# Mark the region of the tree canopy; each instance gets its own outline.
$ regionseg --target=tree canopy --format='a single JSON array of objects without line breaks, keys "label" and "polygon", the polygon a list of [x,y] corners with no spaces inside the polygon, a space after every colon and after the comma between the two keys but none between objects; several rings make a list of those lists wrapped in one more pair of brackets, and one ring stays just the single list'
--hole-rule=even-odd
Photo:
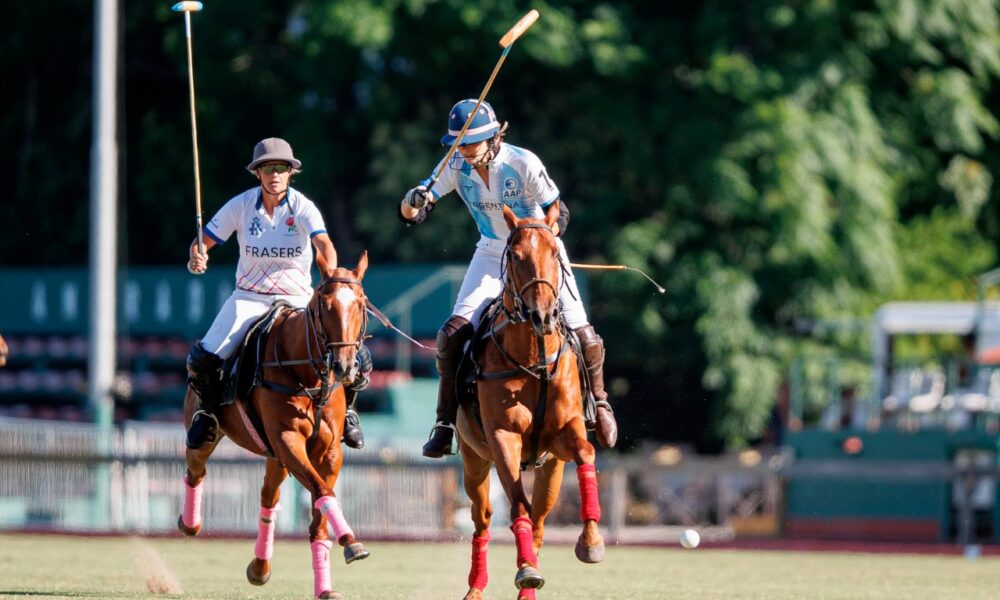
[{"label": "tree canopy", "polygon": [[[626,443],[648,436],[742,445],[761,436],[792,357],[805,349],[857,346],[858,340],[803,338],[800,322],[865,315],[887,298],[970,298],[976,274],[995,265],[1000,226],[992,174],[997,168],[1000,14],[997,0],[828,0],[671,3],[576,0],[540,2],[437,0],[299,0],[284,2],[211,2],[192,19],[203,194],[206,215],[253,182],[243,169],[255,141],[275,134],[290,140],[305,167],[295,184],[319,202],[339,251],[348,257],[367,247],[375,262],[467,261],[476,231],[459,203],[443,202],[424,226],[406,230],[394,215],[400,195],[428,174],[444,151],[437,143],[455,100],[477,96],[499,54],[498,39],[528,8],[538,8],[542,19],[514,46],[488,98],[510,125],[508,141],[534,150],[546,164],[573,216],[565,237],[574,260],[628,264],[646,270],[669,289],[661,297],[642,279],[626,273],[594,276],[592,317],[607,342],[611,394],[626,422]],[[0,126],[9,143],[1,150],[15,170],[14,225],[0,241],[5,265],[84,264],[86,255],[92,31],[91,3],[75,0],[55,14],[38,4],[17,3],[2,49],[14,86]],[[125,5],[122,26],[122,257],[132,264],[181,264],[194,228],[183,22],[164,4]]]}]

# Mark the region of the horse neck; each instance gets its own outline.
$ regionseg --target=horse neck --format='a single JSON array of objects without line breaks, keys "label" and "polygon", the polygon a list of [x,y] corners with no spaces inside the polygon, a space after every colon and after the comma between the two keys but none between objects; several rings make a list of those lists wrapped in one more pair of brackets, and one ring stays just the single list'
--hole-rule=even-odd
[{"label": "horse neck", "polygon": [[[306,322],[309,317],[307,310],[285,312],[284,319],[275,325],[269,338],[266,351],[265,360],[274,360],[276,351],[278,359],[282,361],[308,359],[311,351],[313,360],[322,360],[322,352],[311,337],[307,339]],[[317,379],[314,367],[307,364],[289,365],[286,370],[294,373],[294,379],[310,388]]]},{"label": "horse neck", "polygon": [[[538,336],[531,324],[527,322],[516,323],[510,322],[504,329],[501,344],[506,352],[514,359],[525,365],[532,365],[540,363],[543,357],[548,356],[556,352],[563,342],[563,336],[560,328],[556,327],[554,333],[544,336],[544,353],[539,352],[537,341]],[[504,292],[503,303],[508,312],[513,313],[513,302],[509,293]]]}]

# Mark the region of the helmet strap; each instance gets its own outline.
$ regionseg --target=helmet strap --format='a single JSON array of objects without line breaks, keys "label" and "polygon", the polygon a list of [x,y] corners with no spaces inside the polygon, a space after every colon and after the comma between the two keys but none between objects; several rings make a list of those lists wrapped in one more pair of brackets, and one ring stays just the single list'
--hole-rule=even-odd
[{"label": "helmet strap", "polygon": [[504,121],[501,125],[497,132],[489,140],[487,149],[480,159],[472,163],[473,167],[479,168],[488,165],[498,154],[502,142],[508,127],[508,122]]}]

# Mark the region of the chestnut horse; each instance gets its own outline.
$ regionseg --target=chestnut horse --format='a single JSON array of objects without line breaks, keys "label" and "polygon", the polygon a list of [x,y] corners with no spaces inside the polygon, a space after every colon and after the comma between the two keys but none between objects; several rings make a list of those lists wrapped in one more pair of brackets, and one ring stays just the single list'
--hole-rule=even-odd
[{"label": "chestnut horse", "polygon": [[[369,552],[356,539],[333,492],[343,461],[341,443],[346,407],[343,386],[356,376],[355,356],[366,330],[368,301],[360,284],[368,265],[367,254],[362,253],[356,270],[334,269],[319,285],[305,310],[287,310],[278,318],[266,339],[260,382],[248,400],[260,420],[275,458],[267,458],[261,494],[260,520],[254,559],[247,567],[247,577],[254,585],[263,585],[270,577],[275,519],[281,484],[289,472],[311,493],[314,507],[310,529],[315,594],[317,598],[343,599],[343,595],[332,590],[329,569],[330,542],[327,526],[328,521],[348,563],[367,557]],[[201,529],[201,494],[207,461],[221,437],[197,450],[187,449],[184,511],[177,524],[186,535],[197,535]],[[222,433],[250,452],[266,456],[265,443],[258,434],[240,400],[217,411]],[[198,398],[189,387],[185,398],[184,415],[188,426],[198,406]]]},{"label": "chestnut horse", "polygon": [[3,337],[0,335],[0,368],[6,365],[8,353],[8,347]]},{"label": "chestnut horse", "polygon": [[[518,219],[506,205],[503,210],[510,232],[504,256],[502,310],[488,312],[490,333],[478,358],[477,392],[481,426],[464,403],[457,420],[466,491],[472,503],[471,511],[475,529],[466,600],[481,600],[487,581],[486,559],[492,510],[489,499],[489,466],[494,465],[511,507],[510,517],[516,544],[518,569],[515,580],[519,599],[532,599],[545,582],[538,569],[537,554],[543,544],[544,520],[558,499],[566,461],[576,462],[581,496],[581,518],[585,526],[576,546],[576,555],[582,562],[595,563],[604,559],[604,542],[597,528],[600,515],[593,447],[587,439],[582,411],[580,379],[576,356],[567,340],[567,330],[558,315],[558,295],[563,267],[552,227],[559,214],[558,201],[546,211],[545,219]],[[520,475],[521,467],[548,456],[536,469],[531,503],[527,498]]]}]

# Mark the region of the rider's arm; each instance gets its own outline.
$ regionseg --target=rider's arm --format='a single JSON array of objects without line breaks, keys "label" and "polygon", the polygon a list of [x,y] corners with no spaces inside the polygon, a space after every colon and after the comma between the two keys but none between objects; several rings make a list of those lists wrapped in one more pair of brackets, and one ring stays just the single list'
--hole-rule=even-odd
[{"label": "rider's arm", "polygon": [[337,255],[333,244],[327,233],[318,233],[311,238],[316,250],[316,262],[322,277],[325,278],[332,276],[333,272],[337,267]]},{"label": "rider's arm", "polygon": [[398,215],[401,221],[409,225],[419,224],[426,220],[440,198],[456,189],[455,171],[461,164],[463,160],[456,151],[452,156],[450,165],[442,165],[448,158],[442,159],[433,172],[440,172],[439,177],[429,192],[423,192],[429,195],[427,203],[419,207],[414,207],[412,200],[412,195],[415,190],[425,189],[430,185],[431,179],[430,177],[420,182],[418,186],[405,194],[400,204]]},{"label": "rider's arm", "polygon": [[192,241],[189,247],[189,260],[187,264],[188,271],[194,274],[199,274],[204,273],[207,269],[208,255],[208,251],[216,245],[216,241],[210,236],[204,236],[204,254],[199,254],[198,249],[198,241],[197,237]]},{"label": "rider's arm", "polygon": [[565,201],[559,198],[559,215],[553,228],[556,235],[561,236],[565,231],[570,219],[570,213],[566,204]]}]

